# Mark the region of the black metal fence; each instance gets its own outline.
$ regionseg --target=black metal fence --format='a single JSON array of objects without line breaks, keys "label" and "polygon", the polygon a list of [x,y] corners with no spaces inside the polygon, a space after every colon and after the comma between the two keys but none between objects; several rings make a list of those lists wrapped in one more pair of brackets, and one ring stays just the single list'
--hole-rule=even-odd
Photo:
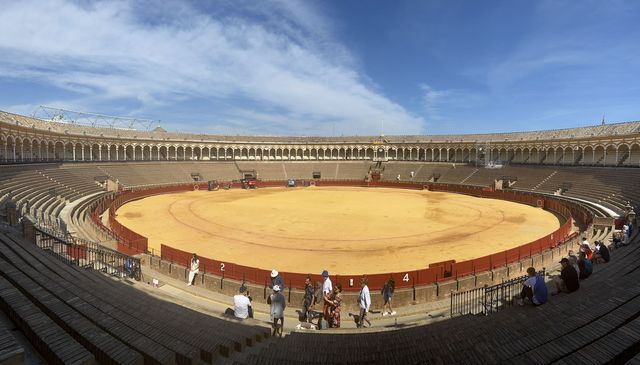
[{"label": "black metal fence", "polygon": [[132,257],[114,250],[104,247],[92,242],[83,240],[79,242],[58,230],[35,226],[35,231],[36,245],[42,249],[47,250],[65,262],[85,268],[90,268],[101,271],[114,276],[131,278],[139,281],[141,277],[140,267],[140,259]]},{"label": "black metal fence", "polygon": [[[525,275],[516,278],[505,280],[503,279],[501,283],[489,286],[490,285],[461,292],[451,292],[451,298],[450,313],[451,317],[470,314],[473,315],[481,314],[488,315],[514,305],[514,297],[521,292],[522,285],[529,275]],[[545,267],[537,273],[544,277],[545,273]]]}]

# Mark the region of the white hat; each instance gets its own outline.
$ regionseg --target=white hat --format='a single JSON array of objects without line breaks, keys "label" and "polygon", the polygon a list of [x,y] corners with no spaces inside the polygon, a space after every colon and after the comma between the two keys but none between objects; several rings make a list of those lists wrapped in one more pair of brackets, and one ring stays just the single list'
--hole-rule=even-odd
[{"label": "white hat", "polygon": [[279,285],[275,285],[274,284],[273,289],[275,292],[279,292],[281,290]]},{"label": "white hat", "polygon": [[274,278],[277,276],[278,276],[278,271],[274,269],[273,269],[271,273],[271,277]]}]

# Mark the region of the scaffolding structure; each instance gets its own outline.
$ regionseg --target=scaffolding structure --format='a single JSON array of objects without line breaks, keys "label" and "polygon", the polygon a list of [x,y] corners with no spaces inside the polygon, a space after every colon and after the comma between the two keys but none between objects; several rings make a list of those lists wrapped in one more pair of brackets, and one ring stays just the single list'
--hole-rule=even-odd
[{"label": "scaffolding structure", "polygon": [[151,131],[152,127],[160,125],[160,121],[140,118],[125,117],[111,116],[99,114],[75,111],[45,106],[39,106],[34,112],[32,117],[43,120],[64,123],[88,126],[92,127],[118,129]]}]

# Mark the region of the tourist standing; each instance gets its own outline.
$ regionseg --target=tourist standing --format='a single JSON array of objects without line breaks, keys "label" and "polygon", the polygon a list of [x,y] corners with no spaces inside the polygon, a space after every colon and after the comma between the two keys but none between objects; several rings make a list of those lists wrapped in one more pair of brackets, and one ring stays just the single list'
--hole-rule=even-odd
[{"label": "tourist standing", "polygon": [[305,290],[303,298],[302,308],[301,321],[305,320],[309,322],[311,320],[311,316],[310,312],[311,312],[315,303],[316,299],[315,289],[312,282],[311,276],[312,275],[308,274],[305,280]]},{"label": "tourist standing", "polygon": [[330,297],[329,304],[330,305],[329,310],[329,328],[340,328],[341,322],[341,318],[340,314],[341,310],[342,296],[341,294],[342,290],[342,284],[336,284]]},{"label": "tourist standing", "polygon": [[366,318],[370,308],[371,301],[370,292],[368,286],[368,280],[365,276],[361,280],[361,289],[359,295],[358,301],[360,309],[360,312],[357,327],[362,328],[365,321],[371,326],[371,322]]},{"label": "tourist standing", "polygon": [[395,283],[394,279],[390,277],[385,283],[382,289],[381,293],[383,297],[383,302],[382,315],[386,317],[387,313],[385,310],[388,306],[389,312],[388,310],[388,315],[395,315],[396,313],[392,308],[392,301],[395,289]]},{"label": "tourist standing", "polygon": [[277,285],[274,285],[273,289],[273,293],[268,297],[267,302],[270,306],[270,315],[272,322],[272,327],[273,331],[272,336],[278,335],[282,338],[282,334],[284,319],[284,310],[286,307],[286,302],[284,297],[281,292],[281,288]]},{"label": "tourist standing", "polygon": [[323,279],[322,292],[324,302],[323,303],[323,318],[325,322],[321,327],[324,328],[330,321],[330,307],[331,297],[333,293],[333,289],[331,279],[330,281],[328,270],[323,270],[322,275]]}]

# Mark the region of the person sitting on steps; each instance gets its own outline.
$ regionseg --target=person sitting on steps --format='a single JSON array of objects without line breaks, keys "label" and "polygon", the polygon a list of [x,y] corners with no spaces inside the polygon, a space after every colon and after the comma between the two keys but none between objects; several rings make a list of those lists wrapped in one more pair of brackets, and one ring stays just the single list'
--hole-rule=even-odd
[{"label": "person sitting on steps", "polygon": [[548,296],[547,288],[543,276],[537,274],[536,269],[530,266],[527,270],[528,277],[523,284],[523,287],[520,296],[519,305],[525,305],[524,299],[526,299],[530,302],[535,306],[541,305],[547,302]]}]

